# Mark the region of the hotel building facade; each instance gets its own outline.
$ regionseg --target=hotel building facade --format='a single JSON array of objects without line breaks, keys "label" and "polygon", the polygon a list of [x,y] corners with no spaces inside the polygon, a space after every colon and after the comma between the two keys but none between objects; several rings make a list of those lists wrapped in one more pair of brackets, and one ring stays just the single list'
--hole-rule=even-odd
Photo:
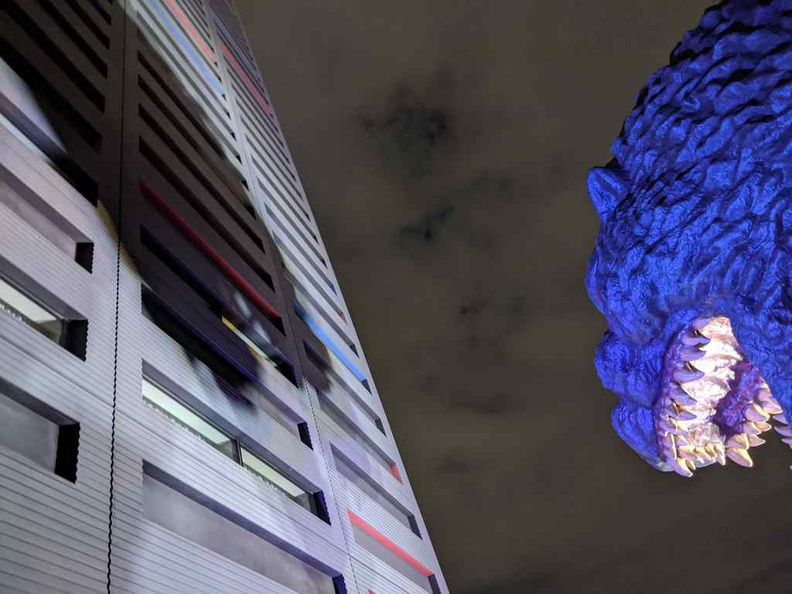
[{"label": "hotel building facade", "polygon": [[358,338],[264,84],[231,0],[10,0],[2,6],[0,193],[0,592],[107,592],[444,594],[448,592]]}]

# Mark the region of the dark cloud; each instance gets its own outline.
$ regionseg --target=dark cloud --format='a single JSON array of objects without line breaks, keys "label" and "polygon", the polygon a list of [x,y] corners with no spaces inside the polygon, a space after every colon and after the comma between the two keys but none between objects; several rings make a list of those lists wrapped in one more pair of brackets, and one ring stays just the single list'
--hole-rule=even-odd
[{"label": "dark cloud", "polygon": [[404,83],[397,84],[386,96],[379,106],[364,108],[359,116],[359,123],[365,133],[373,139],[384,163],[389,167],[397,167],[407,172],[411,177],[420,178],[432,170],[437,152],[453,141],[455,130],[452,102],[454,83],[453,77],[447,73],[437,73],[428,84],[419,89]]},{"label": "dark cloud", "polygon": [[446,225],[456,210],[454,206],[447,205],[436,208],[422,216],[418,221],[398,227],[397,236],[398,244],[411,254],[415,254],[419,248],[434,246],[440,239],[440,232]]},{"label": "dark cloud", "polygon": [[464,304],[459,308],[459,312],[462,317],[469,318],[475,318],[482,314],[488,305],[486,301],[478,299]]},{"label": "dark cloud", "polygon": [[413,222],[399,226],[396,233],[397,243],[408,255],[415,256],[420,254],[422,249],[433,247],[439,243],[441,236],[452,233],[463,241],[465,245],[475,251],[490,251],[496,243],[496,217],[502,207],[509,204],[509,198],[513,183],[512,176],[499,172],[484,172],[475,176],[462,185],[458,185],[432,196],[430,200],[438,204]]}]

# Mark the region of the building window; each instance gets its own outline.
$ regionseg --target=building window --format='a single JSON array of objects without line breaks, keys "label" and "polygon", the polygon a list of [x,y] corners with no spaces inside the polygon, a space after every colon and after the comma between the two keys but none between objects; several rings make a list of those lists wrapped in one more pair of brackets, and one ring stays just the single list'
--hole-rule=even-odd
[{"label": "building window", "polygon": [[56,343],[60,343],[65,333],[65,322],[37,303],[25,294],[0,277],[0,308],[13,317],[25,323]]},{"label": "building window", "polygon": [[226,350],[218,352],[215,342],[210,341],[206,335],[198,331],[195,326],[188,321],[146,286],[142,286],[142,313],[167,335],[177,343],[192,360],[192,364],[205,366],[214,377],[215,382],[226,384],[242,398],[250,404],[255,403],[270,417],[299,438],[307,447],[311,448],[311,442],[304,427],[304,422],[297,413],[289,412],[277,401],[275,396],[270,396],[259,389],[261,383],[257,374],[247,366],[241,364],[238,358],[230,356]]},{"label": "building window", "polygon": [[18,453],[37,465],[71,482],[76,481],[80,425],[48,405],[16,387],[0,379],[0,445]]},{"label": "building window", "polygon": [[246,448],[240,446],[241,461],[242,465],[262,481],[276,489],[277,491],[295,501],[313,513],[311,493],[303,489],[287,478],[258,456]]},{"label": "building window", "polygon": [[226,434],[180,403],[162,389],[144,378],[143,383],[143,399],[154,408],[167,416],[177,424],[188,430],[231,459],[237,461],[236,445],[232,437]]},{"label": "building window", "polygon": [[[293,367],[269,339],[269,335],[259,322],[245,323],[238,321],[239,316],[230,312],[223,302],[223,298],[214,291],[209,289],[193,270],[186,266],[154,237],[145,227],[140,227],[141,242],[155,257],[196,293],[213,313],[219,317],[224,324],[243,340],[258,361],[275,369],[294,385],[298,385]],[[235,298],[237,308],[249,311],[250,307],[244,296],[238,295]]]},{"label": "building window", "polygon": [[22,290],[5,278],[0,277],[0,310],[30,327],[54,342],[65,348],[82,359],[86,358],[85,354],[87,334],[87,320],[67,320],[58,315]]},{"label": "building window", "polygon": [[142,488],[142,510],[145,518],[191,541],[266,577],[286,587],[276,590],[309,594],[338,594],[346,592],[340,573],[318,560],[296,550],[272,534],[254,520],[239,513],[144,460]]},{"label": "building window", "polygon": [[79,265],[90,273],[92,271],[94,244],[76,228],[24,181],[10,171],[4,171],[4,178],[0,183],[0,203],[12,212],[56,248],[75,261]]},{"label": "building window", "polygon": [[330,523],[323,497],[320,491],[315,492],[302,488],[262,458],[218,426],[183,404],[171,393],[144,377],[142,390],[144,401],[156,410],[165,415],[178,425],[186,429],[246,469],[259,479],[282,495],[286,496],[324,521]]}]

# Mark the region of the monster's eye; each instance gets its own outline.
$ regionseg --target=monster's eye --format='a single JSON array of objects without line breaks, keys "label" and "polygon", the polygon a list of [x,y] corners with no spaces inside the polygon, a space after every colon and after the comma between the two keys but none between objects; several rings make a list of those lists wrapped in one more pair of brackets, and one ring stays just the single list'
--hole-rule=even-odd
[{"label": "monster's eye", "polygon": [[690,477],[695,469],[717,462],[724,466],[727,458],[743,466],[754,466],[748,450],[765,442],[760,436],[774,427],[785,443],[792,446],[792,429],[757,368],[748,361],[733,334],[728,317],[696,319],[690,327],[676,337],[666,354],[663,393],[655,404],[654,419],[661,455],[666,463],[679,474]]}]

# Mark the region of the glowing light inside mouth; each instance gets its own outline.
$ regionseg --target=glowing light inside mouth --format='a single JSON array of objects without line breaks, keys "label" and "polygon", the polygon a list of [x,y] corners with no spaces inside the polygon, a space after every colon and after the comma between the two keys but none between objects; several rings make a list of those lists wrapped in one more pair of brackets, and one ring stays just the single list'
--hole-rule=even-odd
[{"label": "glowing light inside mouth", "polygon": [[729,319],[725,317],[699,318],[679,336],[666,355],[666,376],[662,395],[655,405],[655,426],[662,457],[665,464],[680,475],[690,477],[696,469],[716,463],[725,465],[727,459],[746,467],[754,466],[748,450],[764,443],[760,435],[773,428],[771,421],[777,422],[776,430],[787,444],[792,446],[792,432],[781,408],[771,394],[769,388],[758,372],[746,359],[734,337]]}]

